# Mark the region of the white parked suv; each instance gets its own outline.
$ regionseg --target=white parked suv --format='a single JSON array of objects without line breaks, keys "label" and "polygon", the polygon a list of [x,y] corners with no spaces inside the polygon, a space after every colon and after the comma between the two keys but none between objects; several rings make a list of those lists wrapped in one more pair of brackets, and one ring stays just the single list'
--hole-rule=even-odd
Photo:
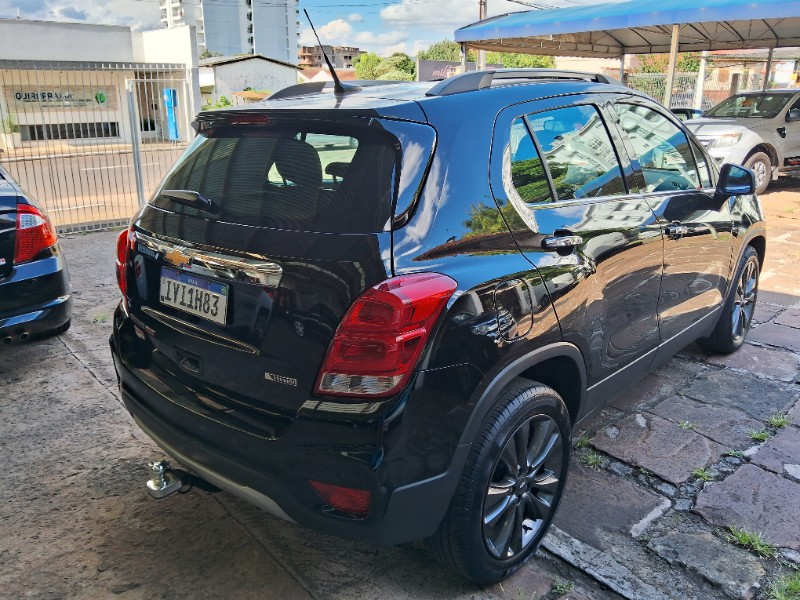
[{"label": "white parked suv", "polygon": [[756,176],[756,191],[761,194],[771,181],[784,174],[800,174],[800,89],[739,93],[728,98],[713,108],[704,113],[703,117],[686,121],[685,125],[690,129],[719,164],[728,163],[741,164],[753,170]]}]

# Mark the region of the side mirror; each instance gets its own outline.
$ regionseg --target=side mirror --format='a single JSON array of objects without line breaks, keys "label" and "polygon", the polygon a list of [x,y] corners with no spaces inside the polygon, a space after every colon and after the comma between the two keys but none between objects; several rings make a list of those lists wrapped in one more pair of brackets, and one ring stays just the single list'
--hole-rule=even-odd
[{"label": "side mirror", "polygon": [[729,164],[723,164],[720,170],[720,175],[716,190],[718,195],[727,197],[739,195],[750,195],[755,193],[755,176],[752,170],[739,165]]},{"label": "side mirror", "polygon": [[800,108],[791,108],[787,114],[786,118],[786,122],[800,121]]}]

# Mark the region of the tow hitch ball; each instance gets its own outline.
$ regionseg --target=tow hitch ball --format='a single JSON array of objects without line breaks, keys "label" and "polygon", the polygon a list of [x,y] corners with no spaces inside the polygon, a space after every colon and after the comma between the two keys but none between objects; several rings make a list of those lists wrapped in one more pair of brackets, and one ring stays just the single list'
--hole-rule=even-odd
[{"label": "tow hitch ball", "polygon": [[167,461],[156,461],[148,464],[154,477],[147,481],[147,486],[148,492],[153,498],[160,499],[180,490],[185,485],[181,478],[171,467]]}]

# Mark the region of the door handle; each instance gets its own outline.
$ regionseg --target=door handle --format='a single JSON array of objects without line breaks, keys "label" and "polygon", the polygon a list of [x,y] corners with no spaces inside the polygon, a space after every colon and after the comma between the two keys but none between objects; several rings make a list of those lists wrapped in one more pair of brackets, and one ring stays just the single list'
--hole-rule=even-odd
[{"label": "door handle", "polygon": [[677,222],[673,222],[665,227],[665,231],[666,235],[673,238],[677,238],[685,235],[689,233],[689,227],[681,224]]},{"label": "door handle", "polygon": [[573,235],[565,235],[561,236],[553,236],[545,238],[542,242],[542,247],[546,249],[559,249],[572,248],[583,243],[583,240],[581,236]]}]

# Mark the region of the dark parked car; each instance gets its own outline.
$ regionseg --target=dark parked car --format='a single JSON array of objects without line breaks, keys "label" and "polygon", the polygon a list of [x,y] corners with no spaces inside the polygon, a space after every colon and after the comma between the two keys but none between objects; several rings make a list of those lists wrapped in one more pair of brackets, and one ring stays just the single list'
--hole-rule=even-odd
[{"label": "dark parked car", "polygon": [[61,333],[70,327],[72,300],[68,271],[58,241],[55,229],[43,209],[15,183],[7,172],[0,166],[0,340],[7,344],[17,341],[25,341],[31,337]]},{"label": "dark parked car", "polygon": [[[742,344],[751,322],[765,249],[764,223],[750,170],[728,164],[720,170],[671,112],[639,93],[581,73],[503,70],[465,74],[437,83],[407,83],[304,94],[302,86],[259,105],[203,113],[195,120],[198,136],[118,241],[118,266],[122,295],[110,342],[125,404],[140,427],[189,471],[297,524],[361,541],[392,545],[422,538],[441,561],[477,583],[499,581],[520,567],[534,552],[554,517],[569,470],[571,432],[607,402],[698,337],[709,351],[731,353]],[[331,327],[300,336],[292,316],[303,297]],[[326,176],[328,162],[347,163],[336,179]],[[342,148],[342,136],[357,140]]]}]

